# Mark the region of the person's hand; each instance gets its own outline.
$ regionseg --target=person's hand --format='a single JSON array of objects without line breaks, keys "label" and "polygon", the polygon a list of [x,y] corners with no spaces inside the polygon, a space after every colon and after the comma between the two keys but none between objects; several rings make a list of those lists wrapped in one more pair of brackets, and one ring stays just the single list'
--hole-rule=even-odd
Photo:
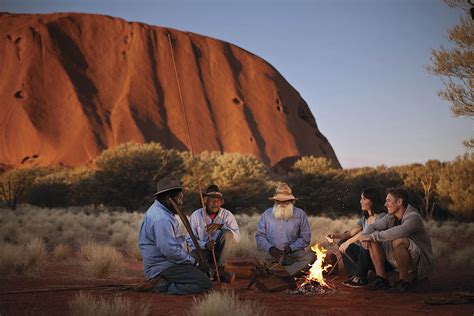
[{"label": "person's hand", "polygon": [[283,254],[286,255],[290,253],[291,253],[291,249],[290,246],[285,246],[283,250]]},{"label": "person's hand", "polygon": [[270,255],[274,258],[278,260],[281,256],[282,255],[282,251],[279,249],[275,247],[271,247],[269,250]]},{"label": "person's hand", "polygon": [[346,253],[347,249],[348,248],[350,244],[346,242],[342,243],[339,247],[339,251],[342,253]]},{"label": "person's hand", "polygon": [[212,233],[216,231],[221,230],[223,226],[223,224],[222,224],[212,223],[214,224],[210,224],[206,226],[207,233]]},{"label": "person's hand", "polygon": [[326,240],[330,243],[333,243],[334,242],[335,234],[329,234],[326,236]]},{"label": "person's hand", "polygon": [[362,235],[359,237],[359,241],[360,241],[363,248],[368,249],[369,245],[370,245],[371,239],[369,235]]},{"label": "person's hand", "polygon": [[215,248],[215,244],[216,244],[215,240],[211,240],[213,239],[209,240],[205,245],[205,248],[208,250],[213,251]]}]

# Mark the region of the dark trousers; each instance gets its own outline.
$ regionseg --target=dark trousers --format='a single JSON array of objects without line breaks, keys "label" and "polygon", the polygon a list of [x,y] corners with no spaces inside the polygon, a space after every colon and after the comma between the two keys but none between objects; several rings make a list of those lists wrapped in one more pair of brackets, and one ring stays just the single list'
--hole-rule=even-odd
[{"label": "dark trousers", "polygon": [[[233,244],[233,235],[231,231],[223,229],[218,235],[216,239],[216,243],[214,252],[215,254],[218,267],[223,268],[225,265]],[[211,250],[203,249],[204,254],[208,263],[212,266],[214,266],[214,262]],[[191,254],[194,258],[198,257],[196,250],[192,250]]]},{"label": "dark trousers", "polygon": [[[348,277],[357,276],[363,279],[367,279],[369,269],[374,269],[372,261],[368,249],[364,249],[364,248],[355,243],[351,243],[347,249],[345,254],[341,254],[343,259],[344,267],[346,273]],[[339,245],[341,244],[346,240],[340,240]]]},{"label": "dark trousers", "polygon": [[162,271],[159,275],[162,278],[154,289],[154,292],[158,292],[177,295],[196,294],[206,292],[212,288],[212,283],[208,277],[203,272],[193,265],[189,264],[180,264],[178,265],[172,266]]},{"label": "dark trousers", "polygon": [[[351,243],[347,249],[345,254],[341,254],[343,259],[344,267],[346,273],[349,278],[353,276],[357,276],[363,279],[367,279],[369,269],[370,270],[375,270],[373,263],[371,259],[369,250],[362,247],[355,243]],[[388,272],[394,269],[392,265],[387,261],[385,261],[385,270]],[[342,239],[339,243],[339,245],[346,241]]]}]

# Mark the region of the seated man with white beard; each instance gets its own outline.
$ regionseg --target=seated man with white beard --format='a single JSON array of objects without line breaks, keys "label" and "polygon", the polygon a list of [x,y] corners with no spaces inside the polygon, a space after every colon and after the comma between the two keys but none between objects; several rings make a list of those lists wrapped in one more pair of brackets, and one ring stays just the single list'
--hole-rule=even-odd
[{"label": "seated man with white beard", "polygon": [[311,238],[311,232],[307,217],[303,210],[293,206],[296,199],[292,193],[291,189],[287,184],[283,183],[277,187],[275,195],[269,199],[275,202],[273,207],[266,210],[262,215],[257,226],[256,239],[258,249],[262,254],[263,258],[268,261],[281,263],[290,276],[296,275],[300,272],[306,271],[311,263],[315,262],[315,255],[304,250],[310,244]]}]

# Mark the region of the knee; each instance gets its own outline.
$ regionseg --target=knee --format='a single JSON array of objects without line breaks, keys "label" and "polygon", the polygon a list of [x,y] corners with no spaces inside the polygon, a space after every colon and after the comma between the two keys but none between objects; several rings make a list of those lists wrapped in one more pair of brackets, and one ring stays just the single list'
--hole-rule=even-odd
[{"label": "knee", "polygon": [[207,278],[205,281],[201,282],[200,287],[203,291],[208,291],[212,289],[212,284],[211,280]]},{"label": "knee", "polygon": [[372,251],[376,250],[378,245],[378,243],[374,241],[371,241],[367,243],[367,250]]},{"label": "knee", "polygon": [[396,251],[406,249],[404,250],[408,249],[409,245],[409,239],[407,238],[399,238],[401,239],[396,239],[392,241],[392,248]]}]

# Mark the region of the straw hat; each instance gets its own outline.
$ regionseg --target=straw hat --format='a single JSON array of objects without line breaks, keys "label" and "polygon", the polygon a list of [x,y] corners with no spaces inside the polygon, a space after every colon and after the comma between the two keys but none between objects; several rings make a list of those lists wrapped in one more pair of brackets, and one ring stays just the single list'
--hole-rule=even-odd
[{"label": "straw hat", "polygon": [[297,199],[292,193],[292,189],[285,183],[281,183],[277,186],[274,197],[268,198],[271,200],[284,202],[285,201],[295,200]]}]

